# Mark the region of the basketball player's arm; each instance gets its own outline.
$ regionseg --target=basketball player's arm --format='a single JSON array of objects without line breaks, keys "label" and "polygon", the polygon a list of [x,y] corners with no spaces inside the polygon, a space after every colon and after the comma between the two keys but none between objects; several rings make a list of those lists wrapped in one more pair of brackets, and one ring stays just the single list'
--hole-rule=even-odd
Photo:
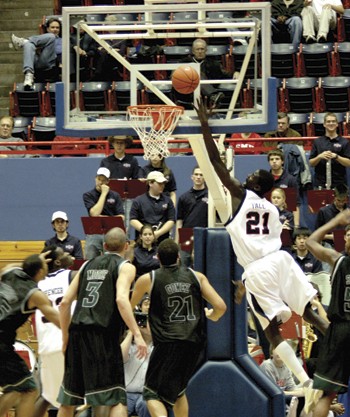
[{"label": "basketball player's arm", "polygon": [[205,313],[207,318],[213,321],[218,321],[223,315],[226,311],[227,307],[224,301],[221,297],[211,285],[209,281],[205,275],[197,271],[196,272],[197,278],[199,279],[201,286],[201,292],[204,299],[210,304],[211,304],[212,308],[205,307]]},{"label": "basketball player's arm", "polygon": [[33,293],[30,297],[28,301],[28,305],[29,309],[36,308],[40,310],[47,320],[54,324],[58,327],[60,327],[59,315],[57,311],[53,308],[51,303],[46,294],[39,290]]},{"label": "basketball player's arm", "polygon": [[306,241],[306,246],[309,251],[317,258],[322,261],[326,262],[333,266],[337,260],[341,255],[340,253],[333,249],[323,247],[320,242],[321,242],[325,235],[340,225],[344,226],[350,223],[350,209],[346,209],[338,214],[338,215],[322,226],[314,231],[311,235]]},{"label": "basketball player's arm", "polygon": [[151,289],[151,277],[149,273],[148,273],[141,275],[137,280],[135,284],[131,299],[131,303],[133,310],[141,301],[143,296],[147,293],[149,294]]},{"label": "basketball player's arm", "polygon": [[129,263],[125,263],[120,268],[116,285],[116,292],[117,296],[116,301],[120,314],[125,323],[134,336],[134,340],[137,347],[137,358],[141,359],[147,355],[147,346],[142,336],[134,316],[132,307],[129,298],[131,286],[135,279],[136,269],[133,265]]},{"label": "basketball player's arm", "polygon": [[219,151],[213,139],[210,128],[208,122],[208,111],[202,99],[197,101],[197,108],[195,105],[194,107],[197,112],[201,124],[204,142],[211,162],[213,166],[216,173],[223,184],[229,191],[231,195],[232,199],[232,206],[234,212],[236,207],[237,208],[243,198],[244,194],[244,190],[239,182],[235,178],[231,177],[229,170],[226,167],[220,156]]},{"label": "basketball player's arm", "polygon": [[71,306],[73,302],[77,296],[79,283],[80,273],[78,272],[71,283],[63,297],[59,306],[59,310],[60,320],[62,335],[62,343],[63,341],[62,348],[63,352],[65,351],[67,346],[68,340],[68,331],[71,320]]}]

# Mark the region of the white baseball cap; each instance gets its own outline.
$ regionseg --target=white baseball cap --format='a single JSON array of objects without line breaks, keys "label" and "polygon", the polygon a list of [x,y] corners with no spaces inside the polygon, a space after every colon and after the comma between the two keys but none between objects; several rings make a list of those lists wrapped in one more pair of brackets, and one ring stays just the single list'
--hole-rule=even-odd
[{"label": "white baseball cap", "polygon": [[51,222],[55,221],[57,219],[63,219],[64,221],[68,221],[68,217],[66,213],[62,211],[57,211],[53,213]]},{"label": "white baseball cap", "polygon": [[155,181],[159,183],[161,183],[168,182],[168,181],[162,173],[158,171],[151,171],[147,176],[147,181]]},{"label": "white baseball cap", "polygon": [[104,167],[100,167],[98,170],[96,175],[99,176],[97,175],[102,175],[106,177],[108,180],[110,177],[110,171],[109,169]]}]

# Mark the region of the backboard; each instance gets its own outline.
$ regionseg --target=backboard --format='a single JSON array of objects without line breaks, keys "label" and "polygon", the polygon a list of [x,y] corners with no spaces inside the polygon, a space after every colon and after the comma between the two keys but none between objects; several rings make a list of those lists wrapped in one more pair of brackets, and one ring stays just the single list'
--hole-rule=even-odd
[{"label": "backboard", "polygon": [[[236,132],[265,131],[275,129],[277,108],[276,99],[276,80],[270,77],[270,2],[244,3],[207,3],[188,0],[186,3],[174,1],[170,2],[162,0],[147,0],[144,5],[121,6],[64,7],[62,11],[63,31],[63,66],[62,83],[56,84],[56,130],[58,135],[81,136],[136,135],[126,116],[126,110],[109,107],[101,111],[84,110],[79,89],[81,83],[78,58],[71,53],[70,42],[71,31],[77,30],[77,43],[80,35],[86,32],[122,66],[124,74],[128,74],[131,105],[142,104],[142,93],[149,91],[166,105],[175,105],[172,96],[164,93],[164,86],[171,86],[170,75],[181,63],[167,62],[166,55],[161,52],[146,63],[140,62],[140,45],[157,45],[164,51],[164,47],[171,44],[180,45],[186,41],[190,50],[193,40],[198,38],[205,39],[209,46],[214,59],[220,59],[223,65],[236,76],[228,79],[207,80],[201,79],[200,86],[213,83],[225,96],[224,104],[214,112],[210,124],[213,134],[226,134]],[[200,134],[200,126],[194,110],[190,108],[185,110],[172,136]],[[248,73],[250,78],[254,79],[252,91],[253,102],[247,106],[242,97],[246,84]],[[122,55],[110,43],[126,40],[129,44],[126,54]],[[111,83],[108,93],[118,101],[118,81]],[[76,82],[75,107],[72,102],[71,81]],[[105,22],[105,16],[115,15],[115,22]],[[76,65],[75,81],[71,79],[70,69]],[[194,101],[199,97],[200,87],[194,92]],[[194,68],[199,72],[199,63],[193,63]],[[157,75],[162,74],[163,79],[157,79]],[[259,39],[265,40],[259,46]],[[222,45],[226,52],[222,53]]]}]

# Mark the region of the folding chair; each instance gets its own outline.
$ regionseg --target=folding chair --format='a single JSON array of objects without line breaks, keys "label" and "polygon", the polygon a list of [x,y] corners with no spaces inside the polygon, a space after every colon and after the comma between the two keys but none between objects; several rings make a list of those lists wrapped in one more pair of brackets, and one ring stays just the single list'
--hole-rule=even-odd
[{"label": "folding chair", "polygon": [[298,48],[294,45],[289,43],[281,43],[279,44],[271,44],[271,76],[279,78],[288,78],[292,77],[297,76],[296,57],[296,53],[298,52]]},{"label": "folding chair", "polygon": [[315,43],[313,44],[302,44],[302,49],[301,53],[303,66],[305,69],[305,75],[312,77],[322,77],[327,76],[331,74],[331,53],[333,50],[333,44],[329,43]]},{"label": "folding chair", "polygon": [[85,82],[80,84],[79,90],[80,94],[80,109],[87,111],[106,111],[113,110],[112,105],[112,94],[113,84],[108,82]]},{"label": "folding chair", "polygon": [[336,113],[343,112],[348,112],[350,105],[350,77],[342,76],[333,77],[329,76],[330,77],[323,77],[321,81],[321,99],[324,106],[323,109],[327,111]]}]

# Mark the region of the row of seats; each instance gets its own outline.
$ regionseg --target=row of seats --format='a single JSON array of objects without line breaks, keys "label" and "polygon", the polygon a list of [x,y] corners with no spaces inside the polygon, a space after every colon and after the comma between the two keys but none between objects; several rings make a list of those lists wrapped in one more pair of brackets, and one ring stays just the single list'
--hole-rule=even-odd
[{"label": "row of seats", "polygon": [[[26,141],[52,141],[55,136],[56,124],[56,119],[54,116],[44,117],[28,117],[18,116],[14,118],[14,123],[13,136],[20,138]],[[302,113],[289,113],[290,127],[300,133],[302,137],[313,137],[322,136],[324,133],[324,118],[326,113],[312,113],[308,114]],[[335,113],[338,121],[338,131],[340,135],[346,136],[350,136],[350,112],[344,113]],[[109,120],[112,116],[108,116]],[[122,116],[118,116],[119,120]]]},{"label": "row of seats", "polygon": [[[278,110],[282,112],[305,113],[315,112],[319,113],[327,111],[339,113],[346,112],[350,109],[350,77],[339,76],[318,78],[314,77],[295,77],[278,80],[278,85],[276,93]],[[130,91],[131,85],[129,81],[116,82],[81,82],[77,91],[74,83],[70,84],[70,96],[71,108],[75,108],[79,104],[81,110],[101,112],[102,111],[125,111],[130,102]],[[22,83],[15,83],[14,88],[10,93],[10,115],[15,116],[44,116],[55,115],[55,83],[35,83],[34,91],[25,91]],[[252,107],[255,91],[257,91],[257,102],[261,104],[261,93],[262,83],[260,78],[256,80],[247,80],[239,96],[237,107],[246,108]],[[137,86],[137,98],[139,104],[157,104],[161,103],[156,95],[139,82]],[[222,107],[227,109],[236,84],[218,84],[218,90],[224,93]],[[165,83],[156,85],[164,94],[173,100],[171,84]]]}]

